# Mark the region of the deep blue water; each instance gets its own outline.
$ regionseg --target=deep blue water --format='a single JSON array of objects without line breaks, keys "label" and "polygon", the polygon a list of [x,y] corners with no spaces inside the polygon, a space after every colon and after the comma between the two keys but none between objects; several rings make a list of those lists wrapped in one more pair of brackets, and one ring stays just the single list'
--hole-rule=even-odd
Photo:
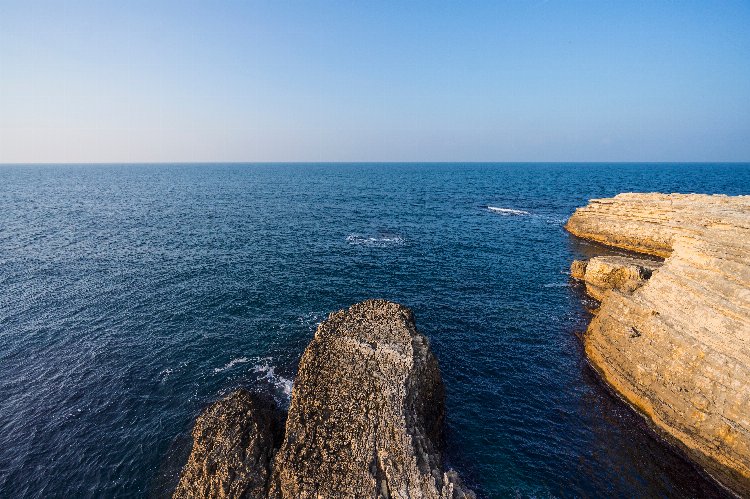
[{"label": "deep blue water", "polygon": [[[190,446],[189,429],[202,407],[239,385],[272,389],[283,404],[301,354],[319,321],[329,312],[373,296],[394,300],[414,308],[419,329],[429,336],[440,362],[447,391],[449,458],[452,464],[484,496],[678,497],[716,495],[718,490],[671,450],[651,436],[638,417],[605,390],[585,362],[578,335],[588,322],[581,295],[566,273],[572,258],[601,249],[571,238],[561,226],[577,205],[626,190],[750,194],[750,165],[580,164],[323,164],[213,165],[0,165],[0,497],[95,497],[164,495]],[[523,211],[493,213],[487,206]]]}]

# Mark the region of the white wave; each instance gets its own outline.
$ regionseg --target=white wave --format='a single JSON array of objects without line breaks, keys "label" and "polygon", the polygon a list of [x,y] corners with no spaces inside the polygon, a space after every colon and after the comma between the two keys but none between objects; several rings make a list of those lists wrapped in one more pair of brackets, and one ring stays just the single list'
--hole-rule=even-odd
[{"label": "white wave", "polygon": [[519,216],[530,215],[530,213],[526,211],[522,210],[508,208],[504,208],[491,206],[487,206],[487,209],[492,212],[500,214],[506,216]]},{"label": "white wave", "polygon": [[376,247],[396,246],[404,244],[404,240],[401,236],[395,235],[382,235],[374,237],[372,236],[365,236],[358,234],[351,234],[345,239],[349,244]]},{"label": "white wave", "polygon": [[542,286],[545,288],[549,288],[564,287],[568,287],[571,285],[570,284],[566,282],[566,283],[561,282],[559,283],[547,283]]},{"label": "white wave", "polygon": [[252,367],[255,372],[263,375],[259,378],[268,382],[278,391],[282,398],[284,403],[288,404],[291,399],[293,381],[275,373],[275,367],[266,360]]},{"label": "white wave", "polygon": [[241,357],[233,359],[224,366],[220,368],[215,368],[213,373],[217,373],[225,371],[230,369],[236,365],[242,363],[246,363],[250,361],[251,360],[246,357]]}]

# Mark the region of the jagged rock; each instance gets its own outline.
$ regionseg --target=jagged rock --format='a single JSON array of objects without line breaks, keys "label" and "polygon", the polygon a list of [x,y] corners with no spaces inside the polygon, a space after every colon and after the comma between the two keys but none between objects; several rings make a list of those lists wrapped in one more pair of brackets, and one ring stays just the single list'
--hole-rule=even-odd
[{"label": "jagged rock", "polygon": [[321,324],[302,357],[293,390],[283,443],[276,454],[281,425],[274,408],[246,391],[239,391],[212,405],[198,418],[193,433],[194,443],[191,456],[182,473],[175,497],[324,498],[405,498],[454,499],[475,498],[474,493],[465,487],[454,470],[445,470],[442,456],[444,407],[444,392],[438,365],[426,338],[417,332],[411,309],[384,300],[370,300],[332,314]]},{"label": "jagged rock", "polygon": [[208,407],[198,418],[192,432],[194,443],[188,462],[182,471],[179,483],[174,493],[174,498],[267,498],[274,449],[278,448],[283,432],[283,422],[271,399],[245,390],[238,390]]},{"label": "jagged rock", "polygon": [[365,498],[455,498],[474,497],[473,493],[462,486],[455,472],[444,472],[441,452],[444,411],[444,393],[439,368],[426,337],[417,332],[412,313],[407,307],[381,300],[370,300],[332,314],[318,328],[314,338],[303,354],[294,387],[284,441],[275,461],[275,476],[272,494],[287,498]]},{"label": "jagged rock", "polygon": [[592,200],[588,207],[577,209],[566,226],[571,233],[609,245],[649,254],[668,257],[661,268],[643,285],[632,292],[606,294],[584,337],[585,351],[591,363],[612,387],[651,422],[658,431],[721,482],[740,495],[750,496],[750,196],[723,196],[666,194],[622,194],[610,199]]},{"label": "jagged rock", "polygon": [[[643,285],[651,276],[653,272],[661,266],[661,262],[651,260],[617,256],[600,256],[591,258],[588,262],[574,261],[571,267],[571,276],[583,280],[586,286],[586,291],[592,298],[601,301],[607,291],[612,290],[627,293],[631,293]],[[583,267],[583,274],[581,277],[581,267]]]}]

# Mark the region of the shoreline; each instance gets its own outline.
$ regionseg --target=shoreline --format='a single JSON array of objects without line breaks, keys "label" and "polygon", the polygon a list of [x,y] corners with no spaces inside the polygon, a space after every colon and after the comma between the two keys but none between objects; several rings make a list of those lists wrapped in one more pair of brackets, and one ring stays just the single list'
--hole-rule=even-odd
[{"label": "shoreline", "polygon": [[[735,303],[747,283],[743,281],[747,250],[742,244],[744,234],[750,230],[750,197],[690,195],[623,194],[609,199],[594,200],[573,214],[564,228],[572,235],[614,247],[653,256],[663,254],[667,257],[662,268],[638,274],[638,259],[625,262],[606,257],[594,257],[585,263],[573,262],[574,274],[586,283],[587,294],[601,300],[583,336],[585,357],[601,381],[638,413],[664,439],[702,469],[704,473],[732,494],[742,495],[750,492],[750,481],[747,422],[744,415],[748,408],[742,392],[748,388],[742,373],[748,372],[741,340],[736,351],[730,338],[748,338],[748,307]],[[726,381],[738,384],[739,394],[727,394]],[[733,272],[738,272],[736,279],[725,277]],[[722,421],[735,421],[731,427]]]}]

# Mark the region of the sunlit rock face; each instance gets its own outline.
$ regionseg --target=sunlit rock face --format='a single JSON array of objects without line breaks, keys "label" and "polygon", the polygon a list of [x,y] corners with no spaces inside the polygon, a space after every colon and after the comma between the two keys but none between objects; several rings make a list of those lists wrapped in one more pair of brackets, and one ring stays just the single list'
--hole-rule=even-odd
[{"label": "sunlit rock face", "polygon": [[577,264],[572,273],[582,274],[589,293],[603,300],[584,337],[585,351],[592,364],[612,387],[651,421],[658,430],[727,487],[742,495],[750,495],[750,196],[738,196],[628,193],[607,199],[592,200],[589,205],[576,211],[565,226],[572,234],[612,246],[666,258],[662,266],[648,269],[640,262],[616,262],[594,258],[585,265]]},{"label": "sunlit rock face", "polygon": [[658,261],[628,257],[614,256],[600,256],[592,258],[586,262],[580,261],[574,261],[571,266],[571,276],[584,281],[587,294],[597,300],[601,301],[608,290],[614,290],[626,293],[631,293],[643,285],[662,264]]}]

